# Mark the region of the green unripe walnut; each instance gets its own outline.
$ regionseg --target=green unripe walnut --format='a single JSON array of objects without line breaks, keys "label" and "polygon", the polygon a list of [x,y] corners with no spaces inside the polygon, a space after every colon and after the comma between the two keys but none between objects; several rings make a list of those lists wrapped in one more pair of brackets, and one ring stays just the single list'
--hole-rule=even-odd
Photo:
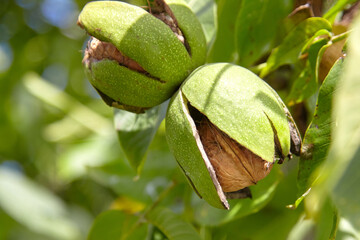
[{"label": "green unripe walnut", "polygon": [[171,100],[166,117],[166,135],[169,146],[184,173],[200,197],[204,198],[210,204],[219,208],[230,208],[226,199],[237,194],[246,192],[248,186],[255,184],[269,173],[274,162],[291,156],[291,152],[299,154],[301,139],[296,127],[289,112],[275,91],[261,79],[250,71],[246,69],[232,64],[219,63],[206,65],[195,70],[184,82]]},{"label": "green unripe walnut", "polygon": [[91,37],[83,60],[88,77],[91,83],[98,91],[107,104],[116,107],[135,112],[139,112],[157,105],[170,98],[187,76],[197,67],[204,63],[206,54],[206,44],[202,27],[194,14],[182,0],[168,0],[166,5],[163,1],[155,1],[148,7],[148,11],[143,8],[116,1],[101,1],[88,3],[79,15],[78,23]]}]

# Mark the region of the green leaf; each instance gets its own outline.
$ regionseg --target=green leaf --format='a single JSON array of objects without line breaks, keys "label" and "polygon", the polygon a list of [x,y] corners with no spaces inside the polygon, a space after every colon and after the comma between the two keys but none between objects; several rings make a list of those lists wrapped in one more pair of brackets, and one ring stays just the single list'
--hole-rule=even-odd
[{"label": "green leaf", "polygon": [[318,86],[312,74],[311,68],[309,63],[307,62],[304,68],[292,85],[290,92],[286,99],[287,104],[290,106],[295,105],[293,104],[299,103],[313,95],[316,91]]},{"label": "green leaf", "polygon": [[217,30],[216,37],[210,49],[208,58],[207,62],[233,62],[235,58],[234,53],[235,55],[235,24],[238,13],[241,6],[241,1],[235,1],[219,0],[217,3]]},{"label": "green leaf", "polygon": [[0,208],[0,227],[1,225],[0,232],[0,239],[9,239],[9,237],[12,231],[11,231],[17,224],[13,219]]},{"label": "green leaf", "polygon": [[[238,219],[235,217],[231,219],[233,221],[223,222],[217,226],[211,226],[212,232],[212,239],[250,239],[257,240],[280,239],[292,239],[287,237],[290,231],[293,227],[302,212],[301,208],[294,210],[285,209],[284,204],[292,199],[296,196],[296,192],[293,186],[296,182],[296,173],[294,169],[286,173],[279,183],[274,194],[269,203],[267,203],[266,207],[259,212],[255,211],[250,214]],[[288,168],[289,164],[292,165],[292,161],[290,161],[281,166],[282,170]],[[275,229],[273,226],[282,226]],[[245,211],[247,206],[243,206]],[[237,200],[240,202],[244,200]],[[260,200],[259,198],[254,201]]]},{"label": "green leaf", "polygon": [[263,208],[272,198],[275,192],[276,188],[282,177],[282,174],[278,166],[274,166],[272,170],[268,176],[260,181],[255,185],[250,187],[252,198],[242,199],[229,200],[230,206],[230,210],[226,211],[214,208],[210,206],[202,201],[198,202],[194,209],[195,213],[196,221],[203,225],[209,225],[213,226],[222,224],[247,216],[256,212]]},{"label": "green leaf", "polygon": [[43,187],[20,174],[8,169],[4,167],[0,167],[0,207],[9,215],[14,219],[25,226],[33,232],[40,233],[54,239],[69,240],[79,239],[81,235],[80,233],[79,226],[70,217],[69,212],[64,202],[59,198]]},{"label": "green leaf", "polygon": [[341,215],[351,223],[358,233],[360,233],[360,189],[358,185],[360,178],[358,171],[360,167],[360,94],[360,73],[359,69],[360,55],[360,48],[359,44],[360,34],[360,18],[358,17],[352,33],[349,38],[348,54],[348,58],[346,62],[344,74],[340,82],[340,87],[334,99],[334,109],[333,120],[337,122],[333,129],[333,143],[328,160],[324,166],[328,174],[324,175],[327,177],[324,187],[330,187],[332,195]]},{"label": "green leaf", "polygon": [[293,227],[298,217],[298,213],[294,211],[275,209],[270,207],[265,210],[255,214],[239,219],[236,221],[214,228],[212,233],[213,239],[220,240],[238,239],[243,240],[254,240],[285,239],[289,239],[293,240],[294,238],[288,237],[290,231]]},{"label": "green leaf", "polygon": [[[338,213],[329,196],[324,195],[324,204],[319,208],[316,216],[309,217],[304,214],[299,220],[297,224],[293,228],[289,235],[289,239],[301,240],[304,239],[314,239],[318,240],[329,239],[334,240],[337,232],[339,220]],[[343,237],[338,239],[344,239]]]},{"label": "green leaf", "polygon": [[299,103],[315,94],[318,89],[318,80],[317,76],[318,68],[318,62],[322,59],[317,56],[322,55],[323,51],[320,55],[321,48],[328,43],[328,39],[323,38],[314,42],[309,48],[308,53],[308,58],[305,67],[293,84],[290,93],[287,98],[288,105],[293,105]]},{"label": "green leaf", "polygon": [[333,23],[336,17],[336,15],[346,7],[346,5],[356,2],[358,0],[338,0],[322,17]]},{"label": "green leaf", "polygon": [[[318,45],[321,40],[330,38],[332,35],[333,34],[326,29],[321,29],[315,33],[307,42],[303,47],[301,54],[303,54],[309,52],[311,46],[314,45]],[[324,36],[326,37],[321,37],[319,36]],[[320,37],[321,38],[317,39],[319,37]],[[316,39],[318,40],[315,40]]]},{"label": "green leaf", "polygon": [[182,219],[177,215],[168,209],[164,208],[157,208],[152,210],[146,215],[146,219],[151,223],[161,230],[162,234],[163,232],[169,240],[184,240],[182,239],[191,240],[201,240],[200,236],[196,230],[187,222]]},{"label": "green leaf", "polygon": [[353,229],[352,233],[357,240],[360,235],[360,221],[359,217],[360,213],[360,190],[358,186],[360,179],[358,172],[360,165],[360,111],[360,97],[359,93],[360,89],[360,74],[359,70],[360,52],[360,48],[358,44],[360,37],[360,20],[358,17],[353,31],[349,38],[348,52],[348,56],[344,64],[344,72],[338,84],[339,86],[334,98],[334,108],[332,116],[334,123],[332,126],[332,142],[327,159],[321,166],[317,172],[317,180],[314,182],[311,193],[305,200],[306,211],[310,215],[316,215],[319,208],[324,202],[324,195],[330,193],[334,203],[338,209],[339,214],[341,218],[340,224],[346,222],[348,229]]},{"label": "green leaf", "polygon": [[109,210],[100,214],[95,220],[88,236],[88,240],[131,240],[146,239],[147,231],[147,224],[141,223],[139,217],[132,215],[125,214],[124,212],[117,210]]},{"label": "green leaf", "polygon": [[[104,186],[106,186],[118,195],[125,196],[135,199],[135,200],[149,204],[156,198],[161,190],[168,185],[169,181],[175,178],[177,182],[184,180],[179,170],[175,160],[170,152],[166,142],[164,124],[161,124],[153,141],[148,150],[147,157],[150,161],[145,161],[141,176],[137,177],[129,164],[124,160],[126,158],[116,158],[107,164],[94,167],[89,167],[87,170],[88,175],[97,182]],[[117,152],[110,151],[115,154]]]},{"label": "green leaf", "polygon": [[123,150],[128,160],[134,169],[140,174],[142,166],[144,162],[144,158],[148,148],[150,144],[153,139],[158,128],[165,116],[168,103],[168,101],[153,108],[146,110],[144,114],[137,114],[129,112],[122,110],[115,110],[115,114],[114,118],[116,129],[118,133],[119,140]]},{"label": "green leaf", "polygon": [[312,175],[315,169],[326,159],[331,139],[331,128],[333,124],[331,117],[332,112],[333,94],[336,90],[343,68],[343,59],[339,59],[335,64],[324,81],[320,88],[317,103],[312,122],[311,123],[305,134],[302,148],[302,152],[299,163],[298,186],[301,193],[305,192],[310,187],[316,176]]},{"label": "green leaf", "polygon": [[294,225],[290,232],[288,236],[288,239],[297,240],[301,240],[306,239],[309,235],[312,240],[314,234],[313,231],[315,227],[315,223],[313,219],[306,218],[305,214],[304,214],[297,220],[299,221],[295,224]]},{"label": "green leaf", "polygon": [[329,22],[322,18],[314,17],[305,20],[299,24],[289,33],[281,44],[276,48],[272,52],[267,61],[267,65],[262,70],[260,76],[263,77],[267,75],[279,67],[286,64],[293,64],[298,61],[301,54],[303,48],[308,42],[319,30],[324,29],[331,31],[331,26]]},{"label": "green leaf", "polygon": [[314,238],[318,240],[327,239],[335,239],[336,234],[339,220],[337,211],[335,207],[330,198],[327,198],[322,207],[320,211],[319,216],[316,220],[317,220],[316,238]]},{"label": "green leaf", "polygon": [[[238,55],[238,59],[237,63],[242,66],[247,67],[252,64],[265,54],[271,50],[279,33],[283,27],[282,20],[290,13],[292,5],[292,1],[276,0],[254,0],[250,1],[241,1],[241,6],[240,11],[236,19],[235,28],[235,42]],[[240,2],[239,0],[234,2]]]},{"label": "green leaf", "polygon": [[359,203],[360,199],[360,191],[358,185],[360,178],[358,171],[360,164],[360,111],[360,97],[359,93],[360,89],[360,74],[359,70],[360,52],[360,48],[358,44],[360,37],[360,19],[358,18],[352,33],[349,38],[348,53],[349,54],[345,62],[344,73],[339,82],[339,87],[334,97],[334,110],[332,116],[333,121],[336,123],[332,125],[332,144],[327,159],[318,171],[318,178],[312,188],[312,194],[308,196],[305,203],[309,214],[316,214],[316,211],[323,202],[323,196],[329,192],[332,196],[332,198],[339,211],[339,215],[347,221],[355,230],[358,236],[360,236],[360,207]]},{"label": "green leaf", "polygon": [[[324,52],[330,47],[337,42],[347,38],[348,32],[334,36],[328,31],[323,29],[317,32],[314,36],[327,35],[327,38],[321,38],[313,43],[313,39],[308,41],[312,43],[308,49],[303,51],[308,53],[308,58],[305,67],[299,77],[295,81],[293,85],[290,93],[287,98],[288,105],[293,105],[299,103],[315,94],[318,89],[319,77],[320,65],[323,59]],[[307,46],[306,44],[304,48]]]}]

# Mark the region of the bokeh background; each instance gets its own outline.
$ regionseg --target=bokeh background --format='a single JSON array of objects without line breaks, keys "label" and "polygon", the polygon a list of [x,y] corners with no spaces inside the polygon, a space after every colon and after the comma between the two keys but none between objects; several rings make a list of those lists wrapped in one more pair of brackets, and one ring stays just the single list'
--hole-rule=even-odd
[{"label": "bokeh background", "polygon": [[[86,79],[81,65],[83,48],[87,37],[85,32],[76,25],[77,16],[87,1],[61,0],[1,0],[0,5],[0,239],[84,239],[95,216],[105,209],[109,208],[118,195],[99,180],[94,180],[85,174],[87,167],[96,166],[116,160],[125,165],[121,170],[129,173],[129,182],[137,174],[123,161],[112,119],[112,109],[103,104]],[[113,185],[118,180],[114,176]]]}]

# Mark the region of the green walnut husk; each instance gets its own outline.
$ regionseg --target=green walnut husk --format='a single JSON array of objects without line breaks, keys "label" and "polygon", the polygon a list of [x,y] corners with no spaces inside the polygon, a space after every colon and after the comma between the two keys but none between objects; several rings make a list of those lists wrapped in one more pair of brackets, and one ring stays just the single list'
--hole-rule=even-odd
[{"label": "green walnut husk", "polygon": [[198,195],[214,207],[229,209],[227,198],[233,198],[235,194],[246,192],[248,186],[255,184],[269,173],[273,164],[278,160],[282,162],[285,157],[290,157],[292,150],[295,154],[299,154],[301,142],[299,133],[289,112],[275,91],[260,78],[247,69],[232,64],[218,63],[202,66],[195,70],[185,81],[171,100],[166,117],[166,133],[168,144],[178,163]]},{"label": "green walnut husk", "polygon": [[205,37],[201,26],[195,15],[182,0],[171,0],[165,1],[149,1],[150,5],[143,8],[117,1],[100,1],[87,3],[78,18],[78,25],[86,30],[88,34],[92,36],[88,44],[83,61],[89,80],[108,105],[135,112],[140,112],[157,105],[170,98],[187,76],[197,67],[204,63],[206,54],[206,46]]}]

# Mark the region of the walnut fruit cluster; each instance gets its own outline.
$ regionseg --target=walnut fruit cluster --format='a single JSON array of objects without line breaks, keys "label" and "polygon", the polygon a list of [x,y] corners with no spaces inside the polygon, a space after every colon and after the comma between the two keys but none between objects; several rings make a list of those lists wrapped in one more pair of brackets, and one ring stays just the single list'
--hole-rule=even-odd
[{"label": "walnut fruit cluster", "polygon": [[136,113],[141,113],[171,98],[166,115],[166,136],[170,149],[191,185],[198,195],[214,207],[229,209],[228,198],[242,198],[252,196],[248,187],[255,184],[269,174],[275,162],[281,163],[285,158],[300,152],[301,138],[294,122],[287,108],[275,91],[265,82],[252,72],[239,66],[227,63],[216,63],[204,65],[206,56],[206,41],[201,25],[192,11],[182,0],[147,0],[148,6],[140,7],[117,1],[101,1],[88,3],[82,11],[78,19],[78,25],[86,30],[91,37],[86,48],[83,61],[86,73],[91,83],[108,105]]}]

